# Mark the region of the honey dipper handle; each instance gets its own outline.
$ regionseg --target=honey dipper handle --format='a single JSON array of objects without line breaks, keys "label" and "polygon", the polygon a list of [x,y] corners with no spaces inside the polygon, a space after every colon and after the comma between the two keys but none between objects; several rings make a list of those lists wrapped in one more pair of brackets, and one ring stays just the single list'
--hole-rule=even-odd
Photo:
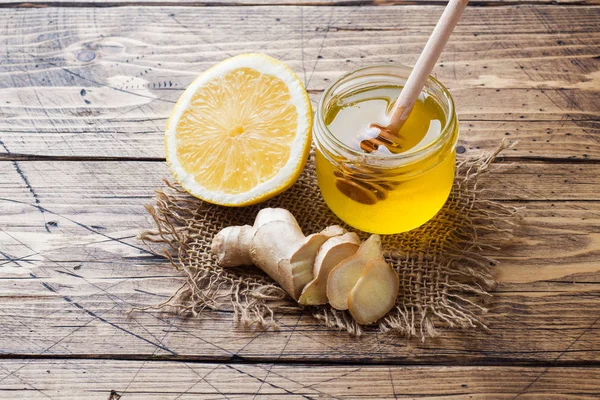
[{"label": "honey dipper handle", "polygon": [[396,133],[398,132],[408,117],[427,79],[434,67],[448,40],[459,20],[469,0],[449,0],[449,1],[432,34],[427,42],[394,106],[390,124],[388,128],[391,132]]}]

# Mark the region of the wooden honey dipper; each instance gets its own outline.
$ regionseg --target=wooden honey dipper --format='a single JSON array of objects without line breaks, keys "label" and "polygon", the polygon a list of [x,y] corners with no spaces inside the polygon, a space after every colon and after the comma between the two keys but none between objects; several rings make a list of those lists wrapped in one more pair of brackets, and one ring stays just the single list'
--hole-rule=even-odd
[{"label": "wooden honey dipper", "polygon": [[386,126],[373,123],[369,127],[379,130],[378,136],[361,141],[360,146],[362,150],[368,153],[377,150],[379,146],[384,145],[393,153],[398,153],[403,149],[399,141],[399,132],[409,116],[415,103],[447,42],[462,14],[469,0],[449,0],[447,5],[409,76],[393,108],[390,124]]},{"label": "wooden honey dipper", "polygon": [[[383,144],[391,153],[398,153],[403,150],[400,141],[399,132],[412,111],[414,105],[448,40],[460,18],[469,0],[449,0],[449,1],[433,32],[425,46],[394,105],[390,124],[385,126],[373,123],[369,127],[378,130],[377,136],[360,142],[360,146],[363,151],[370,153],[376,150]],[[366,166],[349,166],[342,164],[339,170],[335,172],[336,182],[336,187],[348,197],[360,203],[370,205],[386,199],[389,191],[393,190],[399,183],[377,178],[377,174]]]}]

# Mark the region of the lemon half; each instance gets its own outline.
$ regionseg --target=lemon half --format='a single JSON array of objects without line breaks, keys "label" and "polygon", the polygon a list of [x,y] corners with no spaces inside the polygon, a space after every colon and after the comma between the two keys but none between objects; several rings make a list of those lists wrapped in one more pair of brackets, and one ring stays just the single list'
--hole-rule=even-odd
[{"label": "lemon half", "polygon": [[165,148],[168,165],[174,177],[184,189],[194,196],[211,203],[229,206],[244,206],[261,202],[278,194],[290,187],[298,178],[306,162],[310,148],[312,124],[312,109],[306,90],[294,72],[282,62],[263,54],[244,54],[225,60],[201,74],[185,91],[175,106],[167,123],[165,138]]}]

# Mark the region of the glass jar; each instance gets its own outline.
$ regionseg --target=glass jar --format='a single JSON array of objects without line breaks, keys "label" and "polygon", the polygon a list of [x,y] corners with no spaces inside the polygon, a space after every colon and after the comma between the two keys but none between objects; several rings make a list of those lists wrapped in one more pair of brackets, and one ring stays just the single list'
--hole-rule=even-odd
[{"label": "glass jar", "polygon": [[326,89],[318,106],[313,130],[316,149],[316,169],[320,190],[328,207],[342,220],[353,227],[368,232],[382,234],[392,234],[404,232],[420,226],[435,216],[447,200],[453,185],[455,171],[456,147],[458,136],[458,122],[452,98],[447,89],[436,79],[429,77],[423,91],[437,103],[445,118],[437,135],[421,146],[416,146],[402,153],[387,155],[379,153],[366,153],[348,146],[331,132],[324,121],[328,112],[340,98],[360,90],[380,86],[398,86],[403,87],[411,71],[407,66],[371,66],[357,70],[343,76]]}]

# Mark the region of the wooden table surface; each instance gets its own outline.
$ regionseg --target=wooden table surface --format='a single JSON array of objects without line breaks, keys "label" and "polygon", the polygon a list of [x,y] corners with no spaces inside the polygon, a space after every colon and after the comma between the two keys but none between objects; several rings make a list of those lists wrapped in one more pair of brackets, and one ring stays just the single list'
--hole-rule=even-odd
[{"label": "wooden table surface", "polygon": [[263,52],[284,60],[301,76],[315,105],[324,88],[342,73],[371,63],[414,63],[443,8],[443,0],[302,1],[94,0],[0,0],[0,329],[0,399],[121,399],[364,398],[599,398],[600,392],[600,5],[599,0],[477,0],[467,10],[436,67],[437,77],[449,87],[456,101],[461,125],[461,144],[470,156],[494,149],[503,138],[520,142],[494,163],[492,174],[485,178],[486,197],[522,207],[523,222],[510,246],[496,256],[499,283],[487,317],[491,332],[444,330],[439,338],[423,342],[369,332],[357,340],[322,327],[307,315],[281,316],[279,332],[236,329],[229,312],[206,312],[198,320],[151,312],[127,313],[132,307],[157,304],[172,294],[184,281],[164,260],[150,254],[135,235],[149,224],[143,205],[151,202],[153,191],[169,174],[165,164],[162,140],[166,117],[186,86],[202,71],[226,57],[245,52]]}]

